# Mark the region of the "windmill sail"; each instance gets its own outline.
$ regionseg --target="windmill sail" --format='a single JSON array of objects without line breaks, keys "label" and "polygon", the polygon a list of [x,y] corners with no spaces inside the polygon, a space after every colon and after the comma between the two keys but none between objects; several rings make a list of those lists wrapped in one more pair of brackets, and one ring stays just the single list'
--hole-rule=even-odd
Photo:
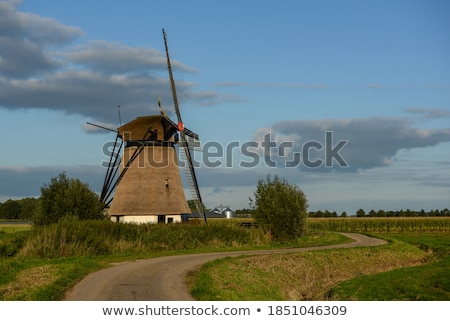
[{"label": "windmill sail", "polygon": [[193,190],[196,197],[197,209],[206,224],[206,216],[203,203],[200,192],[191,154],[186,137],[188,135],[197,139],[198,139],[198,135],[197,135],[191,131],[186,129],[183,124],[179,108],[175,84],[172,72],[169,55],[166,34],[163,28],[162,30],[163,34],[166,53],[168,70],[169,74],[173,100],[175,111],[178,121],[178,128],[180,135],[180,146],[183,150],[185,155],[189,172],[190,175],[186,177],[188,183],[192,184]]}]

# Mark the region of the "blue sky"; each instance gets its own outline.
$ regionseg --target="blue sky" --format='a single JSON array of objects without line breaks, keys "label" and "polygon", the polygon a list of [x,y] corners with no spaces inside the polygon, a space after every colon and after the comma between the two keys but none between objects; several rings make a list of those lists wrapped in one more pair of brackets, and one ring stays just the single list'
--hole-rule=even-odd
[{"label": "blue sky", "polygon": [[[105,124],[115,128],[119,125],[117,107],[119,103],[123,122],[145,115],[158,114],[157,99],[160,95],[165,110],[174,117],[166,66],[161,28],[166,30],[184,125],[199,133],[203,146],[243,144],[247,142],[259,143],[251,155],[259,155],[261,161],[254,168],[243,168],[239,162],[251,160],[234,147],[230,166],[208,168],[203,162],[197,170],[203,198],[209,208],[223,203],[236,208],[247,207],[258,179],[270,175],[279,175],[298,185],[308,197],[311,210],[333,210],[353,213],[358,209],[441,209],[450,207],[450,36],[450,4],[446,1],[222,1],[61,1],[0,1],[0,122],[4,137],[0,142],[0,200],[39,195],[39,188],[62,171],[86,181],[97,191],[101,188],[105,171],[99,164],[107,158],[102,152],[102,146],[115,138],[113,133],[95,131],[84,125],[87,121]],[[312,168],[302,165],[287,169],[285,165],[297,152],[305,158],[304,145],[313,141],[325,146],[325,132],[333,132],[333,148],[340,140],[347,143],[338,151],[348,166],[340,166],[337,162]],[[271,167],[264,163],[263,137],[269,132],[276,145],[270,152],[277,166]],[[324,159],[326,149],[311,148],[310,160]],[[279,156],[279,145],[291,141],[293,147]],[[194,153],[199,161],[212,154],[210,150]],[[226,156],[212,159],[225,162]]]}]

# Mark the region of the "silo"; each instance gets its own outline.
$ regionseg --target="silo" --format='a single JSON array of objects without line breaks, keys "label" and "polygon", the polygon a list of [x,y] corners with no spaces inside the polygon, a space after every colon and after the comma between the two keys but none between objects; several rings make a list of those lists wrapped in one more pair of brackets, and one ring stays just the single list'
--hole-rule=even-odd
[{"label": "silo", "polygon": [[226,209],[221,212],[224,214],[227,219],[235,218],[235,210],[234,212],[231,208],[227,207]]}]

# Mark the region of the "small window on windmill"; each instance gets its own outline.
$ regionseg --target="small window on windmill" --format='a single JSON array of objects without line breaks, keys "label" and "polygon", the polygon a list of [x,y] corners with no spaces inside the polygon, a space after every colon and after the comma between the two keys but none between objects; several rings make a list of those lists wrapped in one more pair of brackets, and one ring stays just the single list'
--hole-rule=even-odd
[{"label": "small window on windmill", "polygon": [[165,179],[164,183],[165,181],[165,187],[168,188],[169,187],[169,183],[168,179]]},{"label": "small window on windmill", "polygon": [[158,131],[156,130],[149,130],[150,135],[149,140],[152,141],[156,141],[158,138]]}]

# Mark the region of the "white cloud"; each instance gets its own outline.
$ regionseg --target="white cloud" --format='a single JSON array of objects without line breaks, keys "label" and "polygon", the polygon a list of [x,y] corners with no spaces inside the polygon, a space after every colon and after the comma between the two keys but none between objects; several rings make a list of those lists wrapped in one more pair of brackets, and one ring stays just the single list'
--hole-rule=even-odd
[{"label": "white cloud", "polygon": [[287,139],[292,142],[298,152],[302,151],[301,147],[306,143],[312,141],[320,143],[325,148],[321,149],[314,148],[314,159],[318,158],[325,159],[326,149],[325,132],[332,132],[332,144],[328,148],[333,148],[341,141],[349,141],[338,151],[349,167],[334,166],[327,168],[323,166],[316,168],[317,170],[356,171],[360,169],[367,169],[392,165],[396,154],[401,150],[427,147],[450,141],[450,128],[425,130],[414,127],[409,119],[403,118],[382,118],[372,117],[368,118],[335,120],[297,120],[281,121],[272,125],[270,129],[278,145]]},{"label": "white cloud", "polygon": [[[108,42],[103,40],[96,40],[86,44],[72,48],[69,52],[62,53],[69,61],[80,64],[94,70],[111,74],[121,73],[140,72],[144,70],[161,71],[167,72],[167,64],[166,57],[158,50],[151,48],[136,48],[117,43]],[[194,68],[185,65],[175,60],[171,60],[171,64],[174,70],[186,72],[197,72]]]},{"label": "white cloud", "polygon": [[30,13],[24,13],[15,11],[14,3],[8,2],[0,2],[0,55],[2,58],[0,61],[0,75],[16,78],[22,78],[50,71],[59,67],[59,62],[48,54],[46,50],[46,45],[64,44],[70,42],[83,34],[82,30],[76,27],[66,26],[53,19],[41,17]]},{"label": "white cloud", "polygon": [[[66,47],[70,42],[84,34],[80,28],[64,25],[53,19],[16,11],[14,4],[0,2],[0,107],[11,109],[39,108],[60,111],[70,114],[79,114],[103,122],[111,123],[117,120],[117,113],[111,110],[119,104],[123,106],[124,120],[132,119],[136,116],[159,112],[156,99],[160,96],[167,105],[171,105],[172,97],[167,71],[165,55],[158,50],[150,48],[136,48],[117,43],[98,40],[72,47]],[[194,91],[195,84],[187,81],[176,80],[178,99],[182,101],[193,101],[200,105],[212,105],[228,99],[216,92]],[[171,60],[174,71],[187,72],[195,72],[195,69],[175,60]],[[50,43],[52,51],[46,50]]]},{"label": "white cloud", "polygon": [[449,110],[434,108],[412,108],[414,107],[405,109],[405,112],[411,114],[418,116],[420,119],[424,120],[431,119],[450,118],[450,112]]}]

